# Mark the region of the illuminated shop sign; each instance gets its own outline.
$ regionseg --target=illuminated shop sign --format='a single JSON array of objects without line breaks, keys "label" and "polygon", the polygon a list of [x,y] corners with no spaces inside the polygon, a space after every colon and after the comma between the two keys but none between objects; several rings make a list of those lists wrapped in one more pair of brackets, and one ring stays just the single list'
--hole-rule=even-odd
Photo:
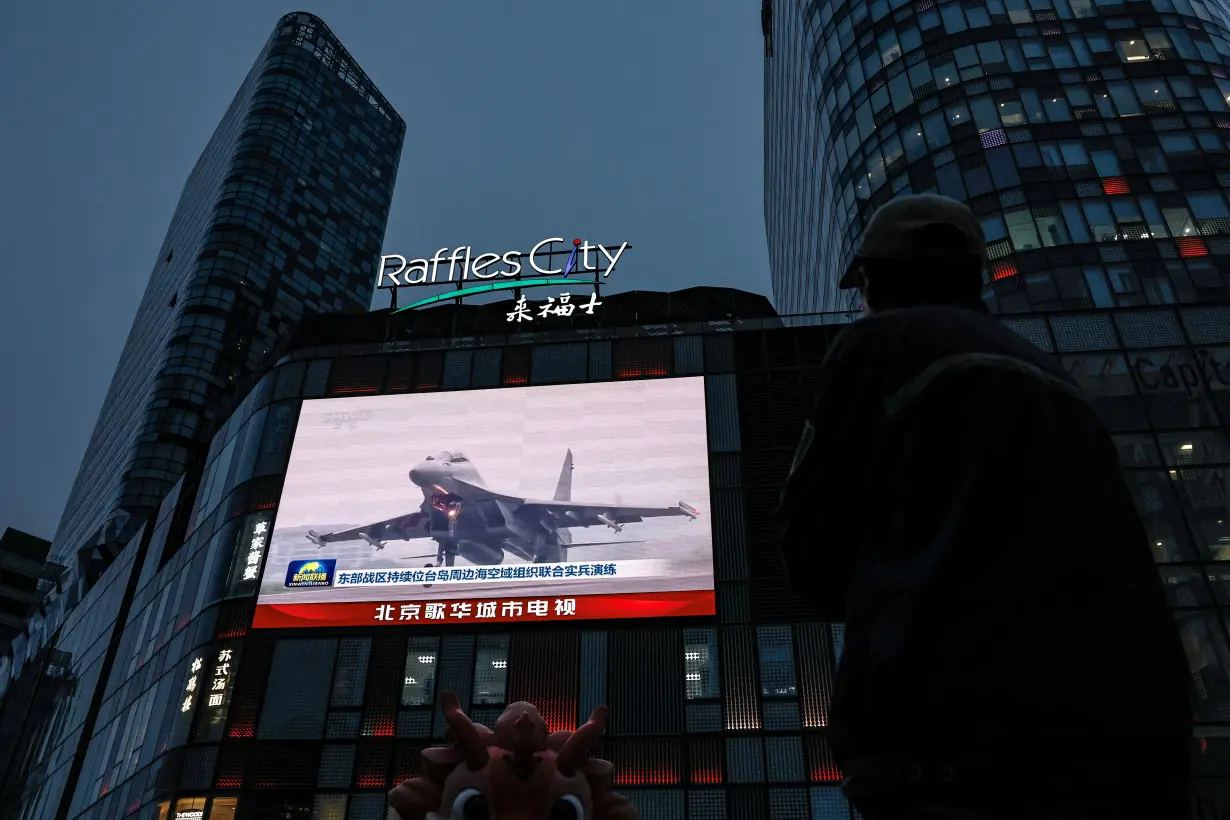
[{"label": "illuminated shop sign", "polygon": [[187,810],[185,811],[177,811],[175,815],[175,820],[203,820],[204,814],[203,810]]},{"label": "illuminated shop sign", "polygon": [[199,674],[203,666],[203,658],[197,657],[191,662],[190,667],[189,677],[185,685],[185,690],[186,696],[181,705],[181,713],[188,713],[192,708],[195,701],[195,697],[198,687]]},{"label": "illuminated shop sign", "polygon": [[268,536],[268,522],[260,519],[252,526],[252,532],[248,538],[246,544],[247,550],[244,570],[242,576],[243,581],[255,580],[259,574],[261,561]]},{"label": "illuminated shop sign", "polygon": [[227,648],[219,651],[212,675],[208,694],[207,707],[214,708],[221,707],[224,703],[225,697],[232,675],[232,668],[233,650]]},{"label": "illuminated shop sign", "polygon": [[251,591],[259,579],[267,548],[272,527],[272,516],[268,513],[256,513],[248,516],[244,519],[242,528],[236,537],[234,557],[230,574],[230,594],[245,594]]},{"label": "illuminated shop sign", "polygon": [[[566,241],[561,237],[549,237],[540,241],[528,252],[483,253],[475,257],[471,247],[456,248],[450,253],[448,248],[441,248],[429,259],[410,259],[398,254],[381,256],[377,282],[378,290],[427,285],[454,284],[457,289],[422,299],[393,311],[398,312],[474,295],[510,289],[522,289],[564,285],[578,285],[584,281],[582,277],[566,278],[576,274],[589,275],[597,282],[609,277],[630,245],[626,242],[613,246],[594,244],[579,238],[573,239],[570,251],[543,250]],[[561,294],[558,305],[548,299],[550,309],[538,313],[541,318],[570,315],[578,306],[590,314],[600,304],[595,291],[586,305],[571,302],[572,294]],[[508,321],[533,321],[522,297],[518,299],[518,309],[509,315]],[[568,260],[556,268],[555,258],[566,254]]]}]

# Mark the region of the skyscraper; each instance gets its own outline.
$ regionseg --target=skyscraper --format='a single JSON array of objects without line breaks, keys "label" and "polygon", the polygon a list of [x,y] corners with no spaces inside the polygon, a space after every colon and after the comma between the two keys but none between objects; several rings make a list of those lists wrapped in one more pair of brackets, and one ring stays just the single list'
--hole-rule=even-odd
[{"label": "skyscraper", "polygon": [[214,421],[217,404],[243,373],[253,371],[276,342],[279,332],[309,313],[368,311],[374,285],[372,270],[380,252],[406,125],[320,19],[297,12],[281,18],[188,178],[122,353],[53,542],[53,559],[94,573],[107,564],[133,522],[155,509],[184,469],[192,446]]},{"label": "skyscraper", "polygon": [[1202,816],[1224,810],[1230,795],[1225,759],[1210,751],[1230,716],[1230,619],[1225,618],[1230,574],[1230,401],[1230,213],[1224,191],[1230,187],[1230,32],[1223,0],[947,0],[764,0],[766,156],[766,220],[776,306],[782,314],[854,308],[858,294],[838,292],[836,284],[873,210],[898,194],[936,192],[965,201],[980,218],[989,248],[984,297],[1006,324],[1055,356],[1089,396],[1119,446],[1120,458],[1187,649],[1193,685],[1195,792]]},{"label": "skyscraper", "polygon": [[903,193],[939,192],[967,202],[981,218],[989,246],[988,301],[1002,313],[1225,300],[1230,262],[1230,211],[1221,189],[1230,185],[1227,11],[1218,0],[1159,0],[1119,3],[1079,0],[763,0],[766,47],[766,223],[776,307],[784,313],[849,308],[851,295],[837,293],[836,280],[874,208]]}]

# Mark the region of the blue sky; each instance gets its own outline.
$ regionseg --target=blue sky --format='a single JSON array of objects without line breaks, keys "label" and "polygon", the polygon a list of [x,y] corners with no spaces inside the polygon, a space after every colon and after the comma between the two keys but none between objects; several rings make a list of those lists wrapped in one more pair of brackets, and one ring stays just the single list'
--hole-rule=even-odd
[{"label": "blue sky", "polygon": [[607,289],[676,289],[704,283],[769,293],[763,222],[763,54],[756,0],[498,0],[373,2],[357,0],[297,6],[255,0],[82,2],[18,0],[7,5],[0,39],[2,235],[6,256],[0,295],[0,385],[0,523],[51,538],[186,176],[280,15],[302,9],[322,17],[407,122],[408,130],[384,247],[387,253],[427,256],[440,246],[522,250],[544,236],[584,236],[601,243],[633,243]]}]

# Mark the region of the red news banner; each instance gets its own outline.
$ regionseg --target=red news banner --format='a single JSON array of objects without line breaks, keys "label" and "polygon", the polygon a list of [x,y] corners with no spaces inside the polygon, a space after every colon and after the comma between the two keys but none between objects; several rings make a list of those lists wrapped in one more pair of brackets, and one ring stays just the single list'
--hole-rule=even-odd
[{"label": "red news banner", "polygon": [[323,627],[328,626],[402,626],[411,624],[490,623],[700,616],[715,615],[715,596],[712,590],[667,592],[603,594],[568,597],[545,596],[502,598],[471,598],[406,603],[402,601],[350,602],[257,605],[253,628]]}]

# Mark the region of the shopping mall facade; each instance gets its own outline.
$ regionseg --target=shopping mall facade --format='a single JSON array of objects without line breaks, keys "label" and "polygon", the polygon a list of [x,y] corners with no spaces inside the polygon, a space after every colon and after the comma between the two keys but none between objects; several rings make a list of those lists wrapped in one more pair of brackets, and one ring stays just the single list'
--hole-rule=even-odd
[{"label": "shopping mall facade", "polygon": [[[827,344],[849,315],[778,317],[761,296],[703,288],[671,294],[630,293],[607,297],[603,316],[518,327],[503,323],[507,303],[309,319],[233,410],[189,471],[99,581],[74,607],[68,589],[49,605],[37,626],[57,639],[41,647],[35,630],[10,669],[2,719],[5,812],[22,820],[311,817],[381,820],[388,788],[418,771],[420,750],[442,739],[439,692],[455,690],[476,720],[491,721],[509,701],[538,703],[552,728],[573,726],[600,703],[613,709],[602,753],[615,763],[617,784],[649,818],[850,818],[824,736],[831,681],[842,644],[841,626],[817,622],[784,589],[769,560],[773,509]],[[292,469],[309,436],[348,436],[379,419],[381,402],[394,404],[407,430],[448,424],[432,401],[514,408],[534,391],[655,391],[694,381],[700,397],[691,424],[670,428],[673,440],[700,442],[709,496],[692,525],[712,540],[712,613],[622,620],[579,608],[582,618],[475,620],[381,618],[378,604],[363,605],[367,625],[253,627],[257,591],[292,585],[287,563],[270,554],[292,504],[302,510],[302,480]],[[1114,432],[1191,658],[1199,726],[1193,745],[1201,807],[1225,812],[1230,761],[1230,684],[1225,633],[1230,602],[1230,532],[1225,528],[1230,396],[1230,310],[1218,306],[1004,317],[1018,332],[1058,356],[1094,398]],[[555,472],[563,444],[575,455],[577,482],[598,458],[575,415],[564,413],[543,459]],[[384,442],[392,474],[404,481],[408,451],[393,437]],[[364,480],[336,447],[332,456],[341,486]],[[409,549],[386,533],[387,556]]]}]

